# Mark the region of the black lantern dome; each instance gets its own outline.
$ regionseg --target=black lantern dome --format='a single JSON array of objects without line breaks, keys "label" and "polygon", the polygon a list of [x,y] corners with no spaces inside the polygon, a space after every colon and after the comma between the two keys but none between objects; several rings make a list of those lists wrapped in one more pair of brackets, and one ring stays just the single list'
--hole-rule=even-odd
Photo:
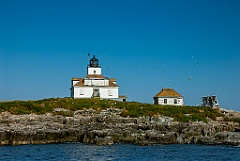
[{"label": "black lantern dome", "polygon": [[92,67],[99,67],[98,62],[99,62],[97,58],[96,59],[95,54],[91,60],[90,58],[90,61],[89,66]]}]

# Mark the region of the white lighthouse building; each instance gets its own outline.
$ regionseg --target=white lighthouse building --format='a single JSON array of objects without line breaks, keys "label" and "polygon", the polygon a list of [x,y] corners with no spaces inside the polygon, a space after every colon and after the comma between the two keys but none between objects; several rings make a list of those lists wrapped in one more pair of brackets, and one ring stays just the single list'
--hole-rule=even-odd
[{"label": "white lighthouse building", "polygon": [[87,67],[87,75],[83,78],[72,78],[71,95],[72,98],[91,98],[110,99],[119,99],[118,90],[119,87],[116,83],[116,79],[114,78],[109,78],[105,76],[102,75],[101,70],[98,59],[94,55],[92,59],[91,58],[89,64]]}]

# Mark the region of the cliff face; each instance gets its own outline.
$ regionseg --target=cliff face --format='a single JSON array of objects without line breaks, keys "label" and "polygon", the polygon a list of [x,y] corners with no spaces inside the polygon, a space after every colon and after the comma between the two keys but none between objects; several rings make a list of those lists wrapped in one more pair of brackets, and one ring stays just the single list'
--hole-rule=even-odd
[{"label": "cliff face", "polygon": [[50,113],[43,115],[13,115],[8,112],[2,112],[0,116],[0,145],[40,144],[73,142],[80,142],[101,145],[110,145],[116,143],[132,143],[140,145],[167,144],[181,144],[188,143],[213,144],[240,145],[240,139],[239,124],[234,122],[214,121],[209,121],[209,123],[200,122],[184,123],[174,122],[172,118],[162,116],[131,118],[125,118],[120,116],[121,110],[119,109],[107,109],[99,112],[92,110],[84,110],[76,111],[72,117],[67,117]]}]

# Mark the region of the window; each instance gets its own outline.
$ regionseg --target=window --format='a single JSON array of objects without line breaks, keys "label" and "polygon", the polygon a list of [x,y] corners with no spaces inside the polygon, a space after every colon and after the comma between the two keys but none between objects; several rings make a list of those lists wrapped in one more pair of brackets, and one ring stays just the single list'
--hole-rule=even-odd
[{"label": "window", "polygon": [[108,90],[108,95],[111,96],[113,95],[113,93],[111,89]]},{"label": "window", "polygon": [[167,99],[164,99],[164,104],[167,104]]},{"label": "window", "polygon": [[174,104],[177,104],[177,99],[174,99]]},{"label": "window", "polygon": [[80,88],[80,95],[84,95],[84,89],[82,88]]}]

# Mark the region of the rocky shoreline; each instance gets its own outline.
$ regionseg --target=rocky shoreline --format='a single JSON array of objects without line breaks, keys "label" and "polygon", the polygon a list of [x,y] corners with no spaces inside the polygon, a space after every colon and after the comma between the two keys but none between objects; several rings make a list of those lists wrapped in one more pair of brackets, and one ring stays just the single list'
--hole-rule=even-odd
[{"label": "rocky shoreline", "polygon": [[[49,113],[42,115],[37,115],[33,114],[27,115],[13,115],[8,112],[2,112],[0,115],[0,145],[11,145],[34,144],[64,143],[69,142],[78,142],[101,145],[111,145],[117,143],[131,143],[139,145],[170,144],[199,144],[222,145],[227,145],[240,146],[240,128],[239,123],[235,122],[217,121],[209,120],[208,123],[200,122],[194,122],[182,123],[173,121],[173,118],[162,116],[147,117],[133,118],[120,116],[121,109],[115,109],[111,108],[109,109],[100,111],[90,110],[92,109],[75,111],[73,117],[68,117],[61,115],[57,115],[57,112],[66,110],[64,109],[55,109],[55,113]],[[239,112],[235,112],[236,117],[240,116]]]}]

